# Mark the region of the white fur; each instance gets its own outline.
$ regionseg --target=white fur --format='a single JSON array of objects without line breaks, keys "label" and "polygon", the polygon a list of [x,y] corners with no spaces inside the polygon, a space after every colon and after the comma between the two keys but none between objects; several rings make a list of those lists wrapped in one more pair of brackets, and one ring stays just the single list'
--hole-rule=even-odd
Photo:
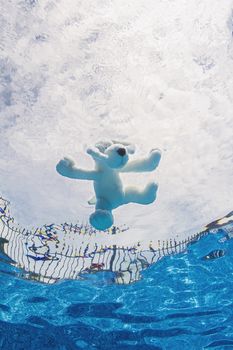
[{"label": "white fur", "polygon": [[[66,177],[94,181],[95,197],[88,202],[90,204],[95,204],[95,212],[90,215],[90,222],[92,226],[99,230],[104,230],[110,227],[113,223],[113,219],[112,210],[124,204],[132,203],[145,204],[149,204],[155,201],[158,187],[156,183],[149,183],[142,192],[135,187],[127,187],[124,189],[120,176],[120,172],[146,172],[153,171],[158,166],[161,156],[160,150],[153,149],[147,157],[141,158],[133,161],[129,161],[129,154],[134,153],[134,147],[126,143],[112,142],[101,142],[96,144],[94,148],[87,149],[87,153],[92,157],[95,162],[95,170],[85,170],[75,167],[74,161],[66,157],[58,163],[56,168],[59,174]],[[119,149],[126,154],[119,155]]]}]

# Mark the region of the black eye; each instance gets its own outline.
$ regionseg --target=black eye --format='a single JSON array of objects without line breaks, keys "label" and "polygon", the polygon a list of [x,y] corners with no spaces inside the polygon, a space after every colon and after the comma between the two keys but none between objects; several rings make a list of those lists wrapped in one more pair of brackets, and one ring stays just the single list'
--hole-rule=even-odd
[{"label": "black eye", "polygon": [[126,152],[125,148],[119,148],[117,151],[117,152],[120,156],[124,156],[126,153]]}]

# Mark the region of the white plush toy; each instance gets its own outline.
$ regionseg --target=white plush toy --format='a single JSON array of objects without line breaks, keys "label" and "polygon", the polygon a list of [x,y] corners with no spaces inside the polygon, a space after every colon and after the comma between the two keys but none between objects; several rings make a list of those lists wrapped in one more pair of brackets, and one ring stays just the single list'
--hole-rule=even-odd
[{"label": "white plush toy", "polygon": [[95,147],[87,149],[87,153],[92,156],[95,162],[95,170],[85,170],[75,167],[74,161],[69,158],[65,158],[57,164],[56,169],[60,175],[70,178],[77,179],[90,180],[94,181],[95,196],[87,203],[95,205],[95,212],[90,215],[90,224],[95,228],[99,230],[105,230],[112,226],[113,220],[112,210],[124,204],[135,203],[146,205],[155,201],[158,187],[156,183],[150,183],[141,191],[135,187],[128,187],[124,188],[120,176],[120,172],[149,172],[154,170],[158,166],[161,156],[160,150],[152,150],[148,156],[140,159],[129,161],[129,154],[134,154],[134,147],[127,143],[111,142],[101,142],[95,145]]}]

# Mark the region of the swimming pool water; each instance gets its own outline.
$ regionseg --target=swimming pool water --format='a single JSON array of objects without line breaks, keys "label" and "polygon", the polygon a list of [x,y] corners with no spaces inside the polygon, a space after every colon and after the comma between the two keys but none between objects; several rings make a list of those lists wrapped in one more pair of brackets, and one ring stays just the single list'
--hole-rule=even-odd
[{"label": "swimming pool water", "polygon": [[60,282],[52,285],[48,285],[23,279],[20,275],[21,271],[6,262],[7,258],[2,255],[0,266],[1,273],[0,284],[0,349],[8,350],[13,349],[21,350],[54,349],[66,350],[81,349],[205,349],[233,349],[233,300],[232,296],[233,284],[233,241],[231,237],[231,229],[225,230],[224,226],[214,234],[210,234],[189,245],[185,252],[171,256],[165,257],[142,272],[143,278],[138,282],[128,285],[116,285],[113,281],[113,275],[109,272],[85,275],[82,280]]}]

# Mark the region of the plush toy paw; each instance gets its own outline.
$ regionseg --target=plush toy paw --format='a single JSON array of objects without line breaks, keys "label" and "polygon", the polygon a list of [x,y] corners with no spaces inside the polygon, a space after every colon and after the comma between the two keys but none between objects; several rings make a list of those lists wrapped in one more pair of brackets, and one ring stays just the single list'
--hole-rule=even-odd
[{"label": "plush toy paw", "polygon": [[74,161],[69,158],[65,158],[61,160],[60,160],[56,167],[57,172],[63,176],[67,176],[72,169],[74,165]]},{"label": "plush toy paw", "polygon": [[113,217],[111,212],[106,210],[97,209],[94,213],[92,213],[89,220],[91,225],[98,230],[105,230],[109,228],[113,225]]},{"label": "plush toy paw", "polygon": [[151,168],[153,170],[157,167],[159,163],[161,158],[161,154],[160,150],[156,149],[152,149],[149,156]]},{"label": "plush toy paw", "polygon": [[145,204],[149,204],[154,202],[156,198],[157,194],[158,186],[156,183],[149,183],[146,187],[144,191],[145,200]]}]

